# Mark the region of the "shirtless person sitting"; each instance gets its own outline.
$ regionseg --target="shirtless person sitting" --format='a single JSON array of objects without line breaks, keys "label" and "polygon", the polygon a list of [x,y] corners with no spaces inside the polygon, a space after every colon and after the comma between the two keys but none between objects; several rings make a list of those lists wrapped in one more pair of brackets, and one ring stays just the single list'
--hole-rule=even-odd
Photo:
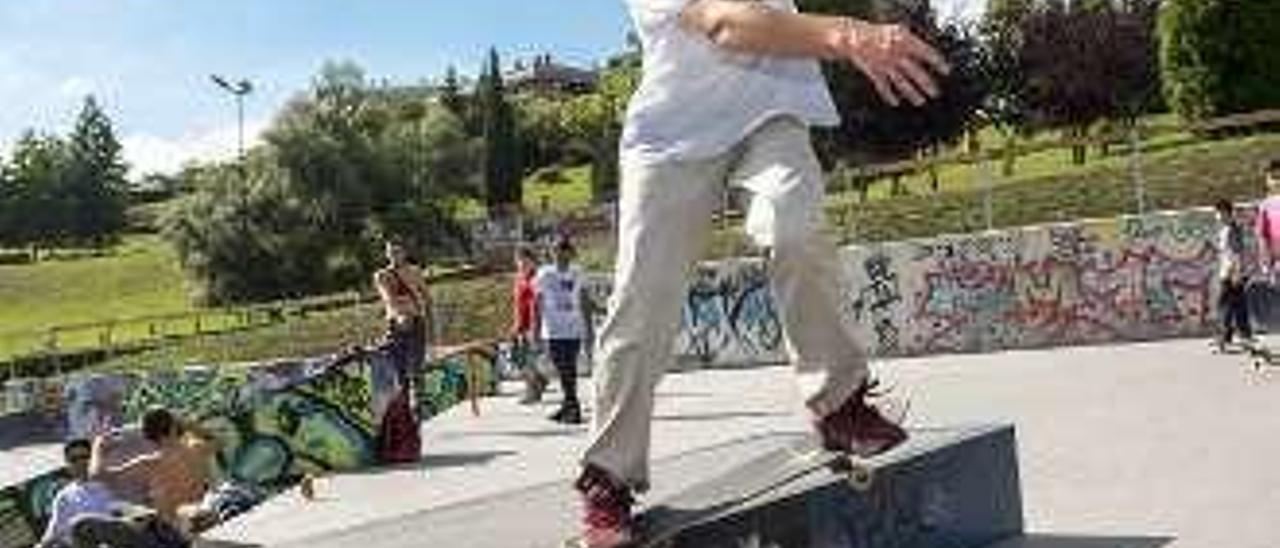
[{"label": "shirtless person sitting", "polygon": [[100,437],[94,439],[89,470],[89,478],[110,483],[133,483],[145,485],[151,509],[156,513],[149,519],[90,516],[77,521],[71,529],[75,547],[120,547],[167,548],[190,545],[190,533],[208,527],[209,513],[201,509],[200,503],[208,488],[210,463],[217,449],[216,439],[195,424],[183,422],[166,409],[158,408],[147,411],[142,418],[143,435],[157,447],[154,451],[115,467],[104,465],[106,438]]}]

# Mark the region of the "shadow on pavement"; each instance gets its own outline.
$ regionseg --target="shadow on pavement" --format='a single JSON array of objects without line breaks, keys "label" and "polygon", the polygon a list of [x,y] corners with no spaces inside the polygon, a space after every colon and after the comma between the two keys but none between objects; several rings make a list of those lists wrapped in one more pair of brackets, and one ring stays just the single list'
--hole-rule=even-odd
[{"label": "shadow on pavement", "polygon": [[344,475],[360,476],[377,475],[398,471],[424,470],[473,466],[486,464],[498,458],[518,454],[514,451],[503,450],[501,451],[486,451],[465,453],[435,454],[424,455],[419,462],[410,464],[391,466],[385,466],[361,471],[345,472]]},{"label": "shadow on pavement", "polygon": [[0,416],[0,452],[29,446],[62,443],[61,426],[56,422],[34,414],[14,414],[16,415]]},{"label": "shadow on pavement", "polygon": [[1169,536],[1102,536],[1080,535],[1040,534],[1028,534],[994,544],[990,548],[1160,548],[1172,542],[1176,538]]}]

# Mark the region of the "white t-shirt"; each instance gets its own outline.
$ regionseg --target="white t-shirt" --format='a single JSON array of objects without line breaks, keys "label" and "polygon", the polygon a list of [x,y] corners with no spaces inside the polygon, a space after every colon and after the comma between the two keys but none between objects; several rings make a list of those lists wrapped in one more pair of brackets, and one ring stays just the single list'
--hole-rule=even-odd
[{"label": "white t-shirt", "polygon": [[585,336],[585,323],[582,313],[581,294],[585,278],[577,267],[571,266],[562,271],[554,265],[540,267],[534,281],[541,317],[541,337],[547,340],[582,340]]},{"label": "white t-shirt", "polygon": [[[777,115],[792,115],[809,125],[834,126],[840,121],[818,62],[810,59],[764,56],[727,51],[712,44],[705,36],[681,28],[678,16],[691,0],[626,0],[643,49],[644,75],[630,104],[620,146],[623,158],[645,162],[706,159],[719,155],[742,141],[761,124]],[[797,12],[793,0],[756,0],[781,11]]]},{"label": "white t-shirt", "polygon": [[42,539],[43,543],[58,541],[70,545],[70,527],[75,518],[88,515],[111,516],[120,504],[101,483],[72,481],[59,490],[52,503],[50,520]]},{"label": "white t-shirt", "polygon": [[1243,231],[1242,227],[1224,224],[1219,230],[1217,245],[1219,254],[1218,276],[1220,280],[1237,279],[1241,273],[1243,262],[1243,233],[1238,234],[1233,238],[1232,231]]}]

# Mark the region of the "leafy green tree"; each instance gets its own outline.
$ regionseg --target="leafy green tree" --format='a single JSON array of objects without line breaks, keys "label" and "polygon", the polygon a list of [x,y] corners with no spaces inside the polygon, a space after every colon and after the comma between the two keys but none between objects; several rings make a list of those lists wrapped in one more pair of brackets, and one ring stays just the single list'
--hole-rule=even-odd
[{"label": "leafy green tree", "polygon": [[[1022,41],[1019,59],[1026,78],[1026,95],[1034,123],[1044,127],[1060,127],[1076,138],[1086,137],[1089,126],[1104,120],[1133,120],[1144,110],[1158,84],[1154,65],[1154,21],[1145,18],[1146,14],[1129,12],[1125,6],[1106,1],[1065,3],[1060,0],[1046,0],[1022,20]],[[1085,163],[1085,145],[1073,146],[1075,163]]]},{"label": "leafy green tree", "polygon": [[942,95],[923,107],[891,107],[880,99],[871,83],[849,62],[825,63],[823,69],[842,118],[841,127],[817,132],[817,148],[827,162],[842,161],[855,164],[904,159],[936,144],[957,140],[970,125],[974,115],[988,91],[981,74],[976,33],[958,24],[940,24],[926,3],[893,3],[874,0],[801,0],[801,5],[809,12],[845,15],[881,22],[895,22],[905,25],[941,51],[953,67],[951,74],[937,77]]},{"label": "leafy green tree", "polygon": [[38,249],[45,248],[68,242],[71,236],[69,229],[75,219],[68,183],[71,160],[70,148],[66,142],[53,135],[41,135],[29,130],[17,141],[9,164],[7,180],[9,211],[13,214],[5,221],[7,242],[11,245],[25,245],[31,248],[33,255],[38,255]]},{"label": "leafy green tree", "polygon": [[1280,0],[1166,0],[1159,16],[1159,46],[1164,94],[1171,108],[1187,121],[1235,113],[1280,107],[1280,26]]},{"label": "leafy green tree", "polygon": [[126,168],[122,156],[122,148],[115,135],[111,122],[93,97],[89,96],[85,101],[69,139],[70,165],[65,182],[67,186],[63,195],[70,212],[66,232],[74,241],[99,245],[113,241],[125,227],[127,198]]},{"label": "leafy green tree", "polygon": [[640,63],[638,54],[628,53],[613,59],[601,75],[599,87],[594,93],[572,97],[566,101],[562,114],[563,123],[572,141],[590,153],[592,167],[592,196],[594,201],[600,202],[616,195],[618,184],[617,151],[627,104],[638,85],[640,77]]},{"label": "leafy green tree", "polygon": [[500,60],[496,50],[491,49],[484,71],[480,79],[477,97],[484,143],[484,200],[491,214],[503,207],[522,203],[521,152],[517,137],[515,110],[507,99],[502,77]]},{"label": "leafy green tree", "polygon": [[208,302],[226,302],[271,299],[362,287],[381,260],[380,238],[393,234],[407,241],[411,250],[433,254],[454,254],[466,247],[466,234],[454,219],[463,200],[478,197],[479,142],[468,136],[462,121],[445,107],[422,97],[368,85],[361,68],[349,63],[329,63],[308,92],[288,104],[265,134],[266,144],[252,152],[243,178],[229,166],[204,166],[184,171],[184,186],[195,189],[165,222],[165,231]]}]

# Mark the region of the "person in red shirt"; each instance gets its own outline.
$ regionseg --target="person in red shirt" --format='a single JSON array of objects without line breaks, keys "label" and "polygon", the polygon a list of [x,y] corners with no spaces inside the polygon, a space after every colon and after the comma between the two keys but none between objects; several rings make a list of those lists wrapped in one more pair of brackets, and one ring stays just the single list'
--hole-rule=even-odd
[{"label": "person in red shirt", "polygon": [[532,248],[523,245],[516,252],[516,273],[513,288],[513,324],[511,328],[512,350],[512,357],[526,384],[526,391],[520,402],[524,404],[532,404],[540,401],[548,381],[537,369],[534,358],[537,333],[534,332],[536,307],[536,297],[535,278],[537,271],[537,259]]}]

